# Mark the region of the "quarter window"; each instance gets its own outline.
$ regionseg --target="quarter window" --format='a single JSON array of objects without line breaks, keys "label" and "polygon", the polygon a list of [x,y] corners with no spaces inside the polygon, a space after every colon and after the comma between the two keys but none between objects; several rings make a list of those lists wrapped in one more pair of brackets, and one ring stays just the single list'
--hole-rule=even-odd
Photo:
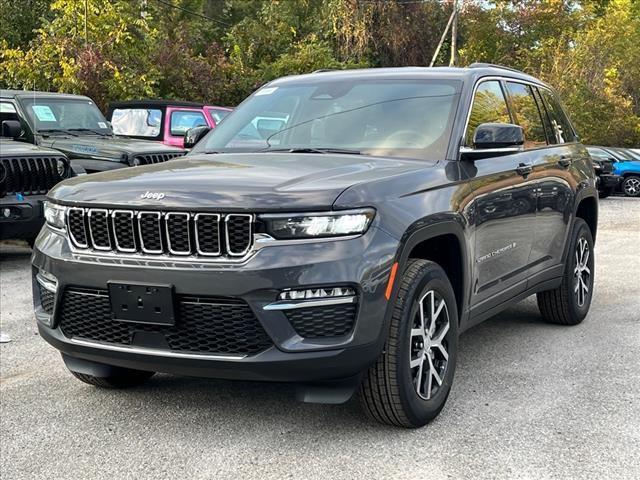
[{"label": "quarter window", "polygon": [[465,145],[470,147],[473,146],[473,136],[476,129],[481,123],[511,123],[511,119],[505,97],[500,84],[498,81],[485,81],[478,86],[474,98],[465,139]]},{"label": "quarter window", "polygon": [[541,115],[531,87],[525,84],[513,82],[506,83],[512,105],[518,124],[523,128],[525,139],[524,149],[530,148],[534,148],[547,145],[546,136],[542,121]]},{"label": "quarter window", "polygon": [[553,131],[553,137],[558,144],[564,143],[568,143],[576,141],[576,137],[572,127],[567,117],[555,96],[548,90],[541,88],[540,91],[548,111]]}]

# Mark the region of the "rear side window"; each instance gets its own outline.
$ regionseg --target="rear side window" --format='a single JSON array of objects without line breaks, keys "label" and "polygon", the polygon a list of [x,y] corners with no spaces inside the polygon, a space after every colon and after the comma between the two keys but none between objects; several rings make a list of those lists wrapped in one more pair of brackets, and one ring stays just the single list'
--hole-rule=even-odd
[{"label": "rear side window", "polygon": [[182,136],[191,128],[199,126],[206,126],[208,125],[202,112],[185,110],[183,111],[174,111],[171,113],[170,126],[170,134],[176,136]]},{"label": "rear side window", "polygon": [[136,108],[132,109],[114,109],[112,116],[111,121],[114,134],[118,135],[148,137],[151,138],[157,137],[160,133],[162,115],[162,111],[158,109],[153,109]]},{"label": "rear side window", "polygon": [[222,119],[226,117],[230,112],[229,110],[226,110],[214,108],[210,108],[208,109],[209,113],[214,120],[216,124],[216,125],[222,121]]},{"label": "rear side window", "polygon": [[542,117],[530,86],[525,84],[513,82],[507,82],[506,85],[517,122],[524,130],[525,141],[524,148],[534,148],[547,145],[545,130],[543,126]]},{"label": "rear side window", "polygon": [[505,97],[500,84],[498,81],[485,81],[478,86],[474,97],[465,139],[465,146],[473,147],[473,136],[476,129],[481,123],[511,123],[511,119]]},{"label": "rear side window", "polygon": [[540,88],[539,90],[548,112],[552,126],[553,132],[552,136],[557,144],[573,142],[577,140],[576,136],[570,123],[558,100],[556,98],[548,89]]}]

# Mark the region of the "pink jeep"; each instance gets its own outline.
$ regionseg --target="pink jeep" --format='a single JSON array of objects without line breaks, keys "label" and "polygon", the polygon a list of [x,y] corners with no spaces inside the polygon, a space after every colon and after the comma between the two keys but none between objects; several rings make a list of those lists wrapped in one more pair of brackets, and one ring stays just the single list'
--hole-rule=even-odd
[{"label": "pink jeep", "polygon": [[184,134],[191,128],[199,126],[215,127],[232,109],[225,107],[212,106],[191,102],[164,100],[135,100],[110,103],[107,117],[111,123],[115,134],[135,138],[159,141],[165,144],[180,147],[184,147]]}]

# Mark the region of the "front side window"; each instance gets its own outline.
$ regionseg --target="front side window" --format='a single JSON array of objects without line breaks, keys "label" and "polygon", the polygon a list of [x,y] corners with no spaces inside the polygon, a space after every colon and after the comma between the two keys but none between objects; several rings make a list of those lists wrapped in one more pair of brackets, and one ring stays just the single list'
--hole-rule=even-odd
[{"label": "front side window", "polygon": [[458,80],[339,79],[314,79],[277,86],[266,86],[256,92],[195,147],[194,151],[249,152],[276,150],[286,151],[303,148],[347,150],[352,153],[434,160],[445,157],[461,86]]},{"label": "front side window", "polygon": [[539,90],[543,98],[548,113],[550,117],[553,130],[553,134],[552,136],[557,144],[568,143],[576,141],[576,137],[569,121],[560,104],[554,95],[548,90],[544,88],[540,88]]},{"label": "front side window", "polygon": [[545,130],[543,126],[542,119],[538,106],[530,86],[525,84],[513,82],[507,82],[506,84],[517,123],[523,128],[525,140],[524,147],[525,149],[538,147],[547,145]]},{"label": "front side window", "polygon": [[473,147],[473,137],[476,129],[480,124],[487,123],[511,123],[511,119],[506,100],[499,81],[483,81],[478,87],[475,93],[466,133],[465,138],[465,145],[469,147]]},{"label": "front side window", "polygon": [[111,134],[111,129],[104,117],[93,101],[87,99],[58,97],[52,98],[41,98],[37,97],[25,97],[20,100],[27,115],[36,132],[47,133],[70,131],[76,134]]},{"label": "front side window", "polygon": [[111,121],[114,133],[117,135],[155,138],[160,134],[162,117],[162,111],[158,109],[134,108],[126,108],[118,109],[113,110]]},{"label": "front side window", "polygon": [[207,126],[207,123],[203,113],[198,111],[177,110],[171,113],[170,124],[170,133],[174,136],[184,136],[187,130],[199,126]]}]

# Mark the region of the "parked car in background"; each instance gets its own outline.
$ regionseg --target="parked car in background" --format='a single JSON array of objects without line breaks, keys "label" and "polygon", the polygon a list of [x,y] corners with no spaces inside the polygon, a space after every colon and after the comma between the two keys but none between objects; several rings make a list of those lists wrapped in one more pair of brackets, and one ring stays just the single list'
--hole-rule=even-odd
[{"label": "parked car in background", "polygon": [[44,222],[43,209],[43,203],[49,190],[60,181],[72,176],[72,170],[66,157],[58,151],[21,142],[0,135],[0,240],[15,239],[25,240],[32,245]]},{"label": "parked car in background", "polygon": [[[300,382],[299,398],[312,402],[344,403],[358,388],[364,409],[379,422],[417,428],[436,417],[445,404],[454,378],[460,333],[534,293],[543,319],[561,325],[578,325],[588,313],[594,286],[594,250],[598,213],[596,182],[591,160],[551,88],[535,78],[513,70],[480,64],[465,68],[403,68],[346,70],[280,78],[259,89],[174,167],[158,165],[64,181],[49,194],[48,223],[36,241],[33,263],[34,308],[41,337],[62,352],[66,366],[78,380],[98,387],[121,388],[139,385],[157,372],[242,380]],[[467,368],[480,368],[467,360]]]},{"label": "parked car in background", "polygon": [[605,198],[613,194],[619,189],[623,179],[620,176],[613,173],[613,167],[614,161],[609,154],[602,150],[593,147],[589,147],[588,150],[592,159],[593,166],[597,177],[597,185],[600,198]]},{"label": "parked car in background", "polygon": [[640,159],[638,154],[634,151],[630,149],[609,147],[597,147],[591,146],[587,148],[592,157],[603,158],[607,159],[612,162],[613,170],[614,174],[620,176],[622,180],[618,189],[623,192],[626,196],[635,197],[640,197]]},{"label": "parked car in background", "polygon": [[77,95],[29,91],[0,90],[0,122],[10,130],[16,141],[24,142],[55,149],[65,154],[75,171],[97,172],[153,163],[158,163],[182,156],[186,153],[184,149],[162,145],[155,142],[124,138],[115,136],[108,122],[95,104],[89,97]]},{"label": "parked car in background", "polygon": [[191,128],[205,126],[210,129],[215,128],[232,109],[224,107],[206,105],[198,103],[169,100],[140,100],[116,102],[110,104],[107,116],[110,120],[115,134],[134,138],[158,141],[168,145],[184,147],[184,134]]}]

